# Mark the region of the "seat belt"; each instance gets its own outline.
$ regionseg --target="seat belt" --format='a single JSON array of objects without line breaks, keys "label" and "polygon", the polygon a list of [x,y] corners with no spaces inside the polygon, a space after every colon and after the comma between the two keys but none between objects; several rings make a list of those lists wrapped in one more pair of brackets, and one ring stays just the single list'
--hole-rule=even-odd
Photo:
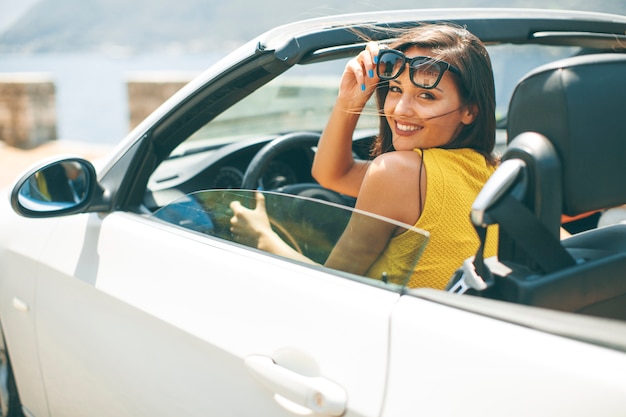
[{"label": "seat belt", "polygon": [[[506,194],[500,201],[489,209],[488,214],[491,219],[514,240],[539,267],[545,273],[550,273],[577,264],[574,259],[561,244],[559,239],[552,235],[544,225],[529,209],[516,199]],[[483,291],[494,284],[494,279],[488,267],[484,262],[484,250],[487,233],[487,227],[482,225],[474,225],[480,241],[479,247],[475,256],[466,260],[463,265],[453,277],[447,288],[449,292],[464,293],[471,288],[478,291]]]}]

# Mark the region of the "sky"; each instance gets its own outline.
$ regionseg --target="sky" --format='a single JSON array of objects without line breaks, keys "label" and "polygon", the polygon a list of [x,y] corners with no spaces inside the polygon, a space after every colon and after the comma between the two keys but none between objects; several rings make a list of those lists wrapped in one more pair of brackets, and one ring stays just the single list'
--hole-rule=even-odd
[{"label": "sky", "polygon": [[[29,9],[29,8],[41,0],[0,0],[0,32],[4,31]],[[585,10],[601,10],[603,11],[614,2],[618,4],[625,0],[596,0],[591,2]],[[562,3],[563,7],[566,8],[569,0],[554,0],[558,4]],[[537,1],[529,0],[531,7],[538,7]],[[484,2],[477,0],[475,1],[480,4]],[[468,4],[472,2],[472,0],[468,0]],[[366,1],[360,0],[364,3],[368,3]],[[210,2],[215,0],[206,0]],[[441,5],[441,7],[446,7],[445,5]]]},{"label": "sky", "polygon": [[13,23],[26,11],[39,0],[0,0],[0,32],[9,27]]}]

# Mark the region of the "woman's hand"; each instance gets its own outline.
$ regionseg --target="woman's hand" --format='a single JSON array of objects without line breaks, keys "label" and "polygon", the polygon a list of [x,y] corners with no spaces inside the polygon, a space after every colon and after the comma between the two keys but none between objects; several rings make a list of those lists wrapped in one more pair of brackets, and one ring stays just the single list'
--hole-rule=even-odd
[{"label": "woman's hand", "polygon": [[231,202],[230,207],[233,212],[230,222],[231,226],[230,230],[235,241],[271,253],[307,263],[314,263],[313,261],[297,251],[283,241],[277,233],[272,228],[265,204],[265,197],[261,192],[256,192],[256,207],[252,210],[245,207],[238,201]]},{"label": "woman's hand", "polygon": [[272,229],[265,205],[265,197],[261,192],[255,192],[256,202],[256,206],[253,210],[245,207],[238,201],[231,202],[230,207],[233,212],[233,215],[230,221],[231,226],[230,230],[234,238],[237,242],[261,249],[266,250],[267,242],[275,234]]},{"label": "woman's hand", "polygon": [[377,57],[381,46],[377,43],[373,42],[369,42],[364,50],[348,62],[344,70],[340,84],[339,94],[339,98],[364,105],[374,91],[379,80],[376,74],[376,67]]}]

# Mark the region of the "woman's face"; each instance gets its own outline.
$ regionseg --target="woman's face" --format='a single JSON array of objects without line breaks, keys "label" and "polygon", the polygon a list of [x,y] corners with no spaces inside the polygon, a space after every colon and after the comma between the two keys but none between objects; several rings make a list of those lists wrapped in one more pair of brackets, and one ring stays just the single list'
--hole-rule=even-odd
[{"label": "woman's face", "polygon": [[[474,116],[470,111],[469,106],[463,106],[459,90],[452,78],[454,75],[446,71],[437,86],[431,89],[425,89],[416,86],[411,82],[408,67],[398,77],[389,81],[389,90],[384,105],[384,112],[392,133],[393,145],[396,150],[412,150],[416,148],[422,149],[442,146],[452,141],[464,126],[473,122]],[[428,50],[413,47],[403,52],[407,57],[424,56],[433,56]]]}]

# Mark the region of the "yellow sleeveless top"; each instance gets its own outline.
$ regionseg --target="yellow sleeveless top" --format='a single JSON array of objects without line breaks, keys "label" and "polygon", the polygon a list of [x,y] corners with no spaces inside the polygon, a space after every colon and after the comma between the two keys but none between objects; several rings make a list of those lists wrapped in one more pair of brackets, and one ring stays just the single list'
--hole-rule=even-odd
[{"label": "yellow sleeveless top", "polygon": [[[469,218],[471,206],[482,187],[496,168],[487,163],[482,155],[472,149],[448,149],[432,148],[414,151],[421,153],[427,177],[427,187],[423,210],[415,226],[429,233],[429,237],[411,231],[407,231],[391,239],[385,250],[365,274],[371,278],[392,277],[391,282],[412,287],[427,287],[443,289],[464,260],[475,254],[479,244],[478,238]],[[494,256],[497,250],[497,228],[490,226],[485,250],[485,257]],[[416,254],[422,254],[415,266]]]}]

